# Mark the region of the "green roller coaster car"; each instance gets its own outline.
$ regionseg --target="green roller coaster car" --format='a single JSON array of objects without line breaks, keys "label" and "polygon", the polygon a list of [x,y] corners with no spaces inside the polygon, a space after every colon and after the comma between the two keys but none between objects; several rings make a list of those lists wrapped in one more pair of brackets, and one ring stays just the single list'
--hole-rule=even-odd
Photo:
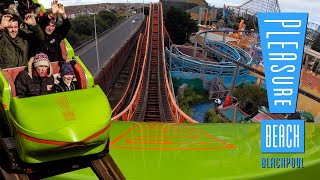
[{"label": "green roller coaster car", "polygon": [[[108,146],[109,132],[111,120],[111,108],[107,98],[103,91],[98,85],[94,85],[94,81],[93,77],[78,57],[72,57],[74,53],[71,46],[65,41],[68,52],[68,59],[73,58],[77,63],[75,67],[75,74],[79,86],[77,90],[59,93],[23,98],[19,98],[15,96],[14,80],[18,72],[22,71],[25,67],[20,67],[0,70],[0,95],[2,107],[1,110],[1,121],[2,127],[0,127],[2,144],[10,137],[15,145],[15,149],[22,161],[28,163],[39,163],[93,154],[108,152]],[[54,72],[58,72],[59,67],[57,62],[53,62]],[[3,133],[6,128],[8,133]]]}]

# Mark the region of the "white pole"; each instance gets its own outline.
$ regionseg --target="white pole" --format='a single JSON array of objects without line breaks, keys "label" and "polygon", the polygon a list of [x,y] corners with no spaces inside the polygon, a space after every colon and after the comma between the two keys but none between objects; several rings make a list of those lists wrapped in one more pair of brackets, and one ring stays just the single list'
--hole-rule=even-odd
[{"label": "white pole", "polygon": [[129,5],[128,0],[127,1],[127,9],[126,7],[127,18],[129,18],[129,14],[128,11]]},{"label": "white pole", "polygon": [[132,35],[134,30],[135,20],[132,20],[132,28],[131,35]]},{"label": "white pole", "polygon": [[97,34],[96,25],[95,12],[94,14],[94,21],[95,35],[96,48],[96,52],[97,64],[97,74],[99,71],[100,67],[99,56],[98,47]]}]

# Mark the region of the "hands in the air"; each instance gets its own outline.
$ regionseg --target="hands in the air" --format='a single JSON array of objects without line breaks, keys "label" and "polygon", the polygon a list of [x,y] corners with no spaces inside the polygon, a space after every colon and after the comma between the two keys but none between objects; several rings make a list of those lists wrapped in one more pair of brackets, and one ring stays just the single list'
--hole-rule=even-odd
[{"label": "hands in the air", "polygon": [[3,15],[1,20],[0,29],[3,29],[9,26],[9,21],[13,16],[10,14],[5,14],[7,15]]},{"label": "hands in the air", "polygon": [[51,2],[51,6],[52,12],[55,16],[57,14],[64,15],[65,13],[64,5],[60,3],[58,3],[58,0],[54,0]]}]

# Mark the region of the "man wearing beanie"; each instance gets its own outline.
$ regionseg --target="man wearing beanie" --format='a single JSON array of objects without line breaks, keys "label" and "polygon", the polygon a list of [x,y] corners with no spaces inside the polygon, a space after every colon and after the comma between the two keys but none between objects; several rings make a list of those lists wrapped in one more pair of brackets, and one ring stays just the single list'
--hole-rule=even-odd
[{"label": "man wearing beanie", "polygon": [[53,92],[62,92],[69,91],[77,89],[76,88],[75,82],[73,81],[75,73],[74,72],[74,68],[75,61],[72,61],[68,62],[60,62],[60,74],[61,78],[57,79],[59,80],[59,83],[54,85],[53,88]]},{"label": "man wearing beanie", "polygon": [[43,53],[39,53],[34,57],[30,59],[27,69],[26,69],[18,74],[15,81],[15,85],[17,94],[17,96],[21,98],[34,96],[48,94],[50,93],[54,84],[54,79],[52,75],[52,68],[49,60],[47,55]]}]

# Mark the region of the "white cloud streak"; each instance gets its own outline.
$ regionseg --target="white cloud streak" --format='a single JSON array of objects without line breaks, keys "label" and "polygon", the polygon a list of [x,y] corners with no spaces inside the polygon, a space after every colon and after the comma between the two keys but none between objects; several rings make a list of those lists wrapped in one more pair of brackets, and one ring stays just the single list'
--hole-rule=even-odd
[{"label": "white cloud streak", "polygon": [[[278,0],[279,5],[281,10],[281,12],[308,12],[309,14],[309,22],[313,22],[320,25],[320,7],[319,0]],[[236,6],[241,5],[248,1],[249,0],[225,0],[221,1],[213,0],[207,0],[207,1],[210,5],[214,5],[217,7],[223,7],[223,4],[226,4],[228,6]]]},{"label": "white cloud streak", "polygon": [[[278,0],[280,7],[282,12],[308,12],[309,14],[309,22],[313,22],[320,25],[320,7],[319,0]],[[74,5],[90,4],[101,3],[125,3],[129,2],[134,3],[140,3],[144,2],[149,4],[150,0],[97,0],[59,0],[60,3],[62,3],[67,6]],[[249,0],[207,0],[207,1],[210,5],[214,5],[217,7],[223,7],[223,3],[229,6],[237,6],[242,4],[248,1]],[[50,6],[51,0],[38,0],[40,4],[41,2],[46,8],[50,8]],[[160,0],[151,0],[153,2],[157,2]]]}]

